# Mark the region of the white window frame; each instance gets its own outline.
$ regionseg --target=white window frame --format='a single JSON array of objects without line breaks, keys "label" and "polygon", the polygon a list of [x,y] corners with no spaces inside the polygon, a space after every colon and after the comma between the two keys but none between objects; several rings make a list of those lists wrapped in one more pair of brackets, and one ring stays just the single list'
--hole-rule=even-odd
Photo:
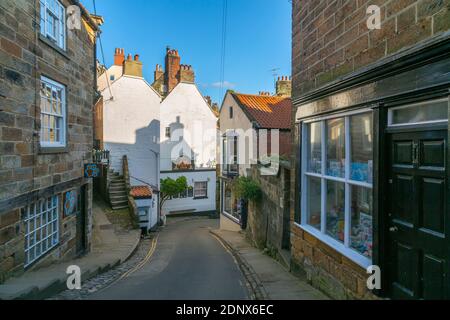
[{"label": "white window frame", "polygon": [[448,122],[448,117],[445,119],[434,120],[417,122],[405,123],[393,124],[393,112],[397,110],[410,108],[419,106],[433,104],[431,103],[449,102],[449,98],[442,98],[444,99],[430,100],[426,101],[412,104],[405,105],[397,107],[390,108],[388,111],[388,127],[398,127],[413,126],[427,124],[444,123]]},{"label": "white window frame", "polygon": [[[56,0],[40,0],[40,30],[41,34],[55,43],[60,49],[66,50],[66,9],[60,1]],[[49,21],[49,17],[52,17],[54,19],[54,23],[57,23],[56,30],[57,34],[53,35],[48,29],[47,22]]]},{"label": "white window frame", "polygon": [[[194,186],[193,197],[194,199],[199,198],[207,198],[208,196],[208,181],[196,181],[195,183],[194,181]],[[197,195],[198,190],[199,191],[204,191],[204,195]],[[200,184],[205,184],[205,187],[199,188],[197,185]]]},{"label": "white window frame", "polygon": [[[61,84],[43,76],[41,76],[41,82],[48,86],[61,90],[61,114],[53,113],[48,111],[44,111],[41,105],[41,120],[40,143],[41,147],[48,148],[62,148],[66,147],[67,133],[66,101],[66,87],[62,84]],[[58,117],[62,119],[60,130],[60,141],[51,142],[42,140],[43,138],[43,125],[42,116],[47,115],[55,117]],[[41,97],[42,98],[47,99],[47,97]]]},{"label": "white window frame", "polygon": [[240,220],[236,217],[232,215],[232,213],[226,211],[225,208],[225,199],[226,185],[227,181],[222,181],[221,185],[221,189],[222,201],[221,200],[222,206],[222,213],[230,219],[236,223],[240,224]]},{"label": "white window frame", "polygon": [[[372,259],[362,255],[355,250],[351,248],[350,243],[351,207],[350,190],[352,186],[359,186],[373,190],[373,184],[365,182],[350,180],[351,146],[350,117],[356,115],[373,112],[371,108],[365,108],[360,110],[338,114],[330,116],[316,118],[303,122],[302,129],[302,138],[301,155],[302,159],[301,170],[301,219],[300,223],[294,222],[299,227],[309,233],[364,268],[372,265]],[[343,178],[330,176],[326,175],[326,142],[326,120],[336,119],[337,118],[344,118],[345,124],[345,177]],[[345,187],[345,222],[344,233],[345,237],[343,243],[331,237],[326,234],[326,181],[334,181],[344,183]],[[322,167],[321,174],[307,172],[307,159],[308,155],[307,148],[308,142],[307,125],[314,122],[321,122],[322,136],[321,147]],[[307,223],[307,177],[313,177],[321,179],[321,231],[315,228]]]},{"label": "white window frame", "polygon": [[[24,246],[25,254],[25,268],[41,258],[59,244],[59,215],[60,217],[59,198],[58,194],[50,197],[40,200],[22,209],[23,211],[23,220],[25,231],[25,242]],[[38,241],[36,235],[39,231],[39,239]],[[37,227],[37,223],[39,220],[39,227]]]}]

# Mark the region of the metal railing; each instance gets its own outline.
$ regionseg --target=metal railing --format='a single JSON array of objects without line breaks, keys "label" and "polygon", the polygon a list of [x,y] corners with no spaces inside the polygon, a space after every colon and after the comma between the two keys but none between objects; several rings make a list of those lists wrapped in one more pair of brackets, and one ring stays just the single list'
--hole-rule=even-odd
[{"label": "metal railing", "polygon": [[108,150],[101,150],[93,149],[93,162],[96,163],[106,164],[109,165],[110,161],[110,151]]}]

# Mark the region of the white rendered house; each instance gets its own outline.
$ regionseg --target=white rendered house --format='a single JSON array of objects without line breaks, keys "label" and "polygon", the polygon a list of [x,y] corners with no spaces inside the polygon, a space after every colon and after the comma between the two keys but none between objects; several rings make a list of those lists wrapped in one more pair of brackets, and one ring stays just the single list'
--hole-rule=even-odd
[{"label": "white rendered house", "polygon": [[[150,187],[149,191],[136,197],[136,202],[140,212],[146,212],[150,217],[154,217],[158,206],[153,203],[157,200],[160,180],[159,167],[159,135],[160,131],[159,116],[161,97],[142,76],[142,64],[139,60],[139,56],[131,57],[117,61],[117,56],[124,53],[116,50],[115,63],[103,76],[104,83],[101,93],[103,97],[102,123],[103,139],[103,148],[110,151],[110,168],[122,174],[123,155],[127,155],[130,180],[131,187],[144,189]],[[115,74],[115,78],[107,84],[105,77]],[[151,222],[150,228],[156,224],[156,219],[144,219]]]},{"label": "white rendered house", "polygon": [[175,179],[182,175],[186,177],[190,188],[185,193],[166,201],[162,210],[166,214],[216,212],[216,139],[217,117],[194,83],[180,82],[161,103],[160,114],[160,142],[161,158],[160,163],[161,179],[168,177]]}]

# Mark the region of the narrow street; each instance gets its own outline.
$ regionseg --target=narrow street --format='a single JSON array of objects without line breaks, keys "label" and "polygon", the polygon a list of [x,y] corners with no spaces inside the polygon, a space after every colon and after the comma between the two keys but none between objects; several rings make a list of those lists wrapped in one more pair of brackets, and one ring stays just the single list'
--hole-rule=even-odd
[{"label": "narrow street", "polygon": [[186,300],[209,299],[248,299],[244,279],[232,256],[224,248],[209,232],[209,228],[217,228],[218,220],[206,219],[185,219],[178,221],[171,221],[159,234],[156,247],[151,257],[143,266],[112,285],[88,297],[94,300],[114,300],[119,299],[148,300],[170,300],[181,299]]}]

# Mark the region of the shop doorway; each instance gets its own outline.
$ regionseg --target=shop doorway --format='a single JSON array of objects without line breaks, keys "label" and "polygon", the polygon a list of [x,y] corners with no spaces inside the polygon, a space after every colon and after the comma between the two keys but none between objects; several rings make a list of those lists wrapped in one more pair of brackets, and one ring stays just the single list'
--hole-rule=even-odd
[{"label": "shop doorway", "polygon": [[87,237],[86,230],[86,221],[85,194],[85,187],[81,187],[78,193],[77,198],[76,226],[76,249],[77,255],[82,255],[86,252],[87,248],[87,244],[86,237]]},{"label": "shop doorway", "polygon": [[388,280],[390,295],[393,299],[450,299],[449,292],[450,277],[448,273],[449,261],[449,225],[450,221],[447,211],[446,197],[450,196],[447,191],[447,130],[425,130],[411,132],[391,133],[388,138],[389,157],[388,168],[389,199],[388,208],[387,226],[388,251],[387,260]]}]

